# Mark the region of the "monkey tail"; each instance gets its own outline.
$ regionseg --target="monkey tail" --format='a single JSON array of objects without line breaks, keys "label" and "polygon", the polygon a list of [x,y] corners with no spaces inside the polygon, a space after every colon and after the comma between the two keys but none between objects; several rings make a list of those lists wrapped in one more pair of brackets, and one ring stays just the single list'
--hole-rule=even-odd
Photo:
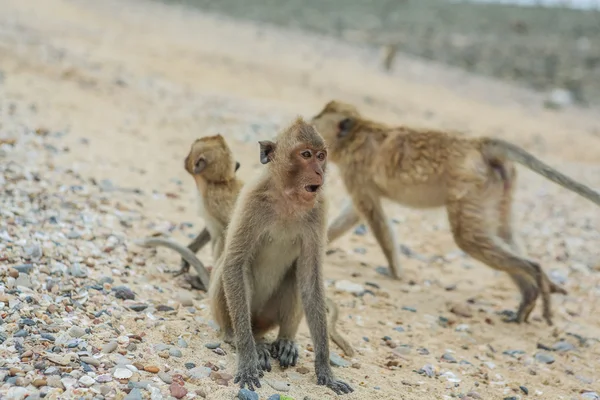
[{"label": "monkey tail", "polygon": [[486,138],[483,142],[483,153],[490,159],[508,159],[523,165],[559,185],[576,193],[600,206],[600,194],[589,187],[574,180],[546,164],[521,148],[515,145],[500,139]]},{"label": "monkey tail", "polygon": [[338,317],[338,309],[336,303],[328,297],[326,297],[326,303],[329,315],[328,321],[328,325],[330,337],[334,343],[336,343],[342,350],[346,356],[351,357],[355,354],[354,350],[352,346],[342,335],[337,332],[336,325]]},{"label": "monkey tail", "polygon": [[144,247],[157,247],[162,246],[174,250],[181,255],[184,260],[194,267],[197,272],[199,278],[205,288],[208,289],[209,285],[209,274],[203,263],[199,260],[193,252],[187,248],[167,238],[152,237],[148,238],[140,239],[134,241],[135,244]]}]

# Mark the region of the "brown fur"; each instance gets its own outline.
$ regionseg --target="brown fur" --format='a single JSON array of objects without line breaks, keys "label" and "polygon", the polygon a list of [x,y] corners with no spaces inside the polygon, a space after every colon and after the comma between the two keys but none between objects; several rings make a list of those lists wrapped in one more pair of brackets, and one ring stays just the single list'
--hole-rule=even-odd
[{"label": "brown fur", "polygon": [[473,257],[493,268],[507,272],[520,289],[522,300],[514,322],[527,321],[537,298],[541,293],[545,320],[551,325],[550,293],[567,293],[550,281],[539,264],[523,256],[512,233],[512,213],[511,206],[516,177],[514,162],[520,163],[553,181],[600,205],[600,195],[589,188],[569,178],[543,163],[519,147],[497,139],[485,138],[470,138],[434,130],[420,130],[407,127],[392,127],[363,118],[354,106],[333,100],[311,121],[328,143],[330,159],[339,166],[343,180],[352,200],[328,228],[328,241],[332,242],[364,218],[378,241],[388,261],[393,278],[400,278],[399,258],[392,230],[382,208],[381,199],[385,198],[413,208],[425,208],[446,206],[451,230],[458,246]]},{"label": "brown fur", "polygon": [[[234,382],[252,389],[260,386],[259,377],[263,376],[263,370],[270,370],[269,356],[277,357],[282,367],[295,365],[299,353],[294,341],[304,310],[315,349],[315,368],[318,384],[325,384],[337,393],[345,393],[354,390],[344,383],[335,379],[329,364],[328,330],[322,268],[326,230],[326,201],[321,189],[326,168],[326,151],[323,138],[300,118],[279,134],[275,142],[260,141],[260,159],[262,164],[267,164],[261,174],[243,188],[235,205],[226,235],[224,251],[215,268],[209,290],[212,314],[229,341],[234,339],[238,354],[238,368]],[[261,338],[267,331],[279,326],[278,339],[270,346]]]},{"label": "brown fur", "polygon": [[190,264],[195,267],[201,282],[191,281],[194,287],[206,290],[208,286],[208,273],[205,267],[194,255],[210,241],[212,245],[213,257],[215,261],[219,258],[223,250],[226,229],[234,204],[243,185],[243,181],[235,176],[240,164],[234,160],[234,155],[221,134],[199,138],[193,142],[189,152],[184,161],[184,168],[194,179],[198,192],[199,213],[204,218],[206,226],[187,247],[187,250],[175,242],[164,238],[155,238],[140,240],[138,244],[146,247],[155,246],[164,246],[179,252],[183,259],[181,268],[176,275],[188,272]]}]

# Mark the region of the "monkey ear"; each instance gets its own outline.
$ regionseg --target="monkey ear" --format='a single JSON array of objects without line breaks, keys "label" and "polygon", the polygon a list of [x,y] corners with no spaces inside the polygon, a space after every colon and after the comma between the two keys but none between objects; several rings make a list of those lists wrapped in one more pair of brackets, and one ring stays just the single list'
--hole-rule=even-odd
[{"label": "monkey ear", "polygon": [[200,157],[196,162],[196,163],[193,170],[194,173],[197,174],[201,173],[206,167],[207,165],[207,163],[204,157]]},{"label": "monkey ear", "polygon": [[338,127],[339,131],[337,136],[341,138],[347,136],[354,127],[356,122],[354,119],[350,118],[345,118],[338,123]]},{"label": "monkey ear", "polygon": [[276,144],[270,141],[259,141],[260,149],[260,161],[262,164],[266,164],[273,160],[274,153],[276,145]]},{"label": "monkey ear", "polygon": [[235,166],[235,170],[233,171],[237,171],[240,167],[240,163],[236,161]]}]

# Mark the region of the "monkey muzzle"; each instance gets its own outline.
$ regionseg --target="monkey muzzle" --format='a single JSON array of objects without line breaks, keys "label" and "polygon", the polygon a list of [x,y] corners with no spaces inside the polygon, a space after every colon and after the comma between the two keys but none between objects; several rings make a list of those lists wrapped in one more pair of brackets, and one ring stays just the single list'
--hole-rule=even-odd
[{"label": "monkey muzzle", "polygon": [[322,186],[320,185],[306,185],[305,188],[306,191],[312,193],[316,193],[319,189]]}]

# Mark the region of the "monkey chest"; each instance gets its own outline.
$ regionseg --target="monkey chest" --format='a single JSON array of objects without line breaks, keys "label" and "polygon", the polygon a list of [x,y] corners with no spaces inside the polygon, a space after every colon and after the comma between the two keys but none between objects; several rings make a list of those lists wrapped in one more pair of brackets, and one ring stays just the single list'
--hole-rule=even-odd
[{"label": "monkey chest", "polygon": [[263,289],[265,295],[270,295],[278,286],[300,255],[300,242],[299,238],[288,233],[283,232],[276,235],[272,234],[265,235],[261,241],[261,247],[254,258],[252,269],[255,283],[255,287],[259,287]]}]

